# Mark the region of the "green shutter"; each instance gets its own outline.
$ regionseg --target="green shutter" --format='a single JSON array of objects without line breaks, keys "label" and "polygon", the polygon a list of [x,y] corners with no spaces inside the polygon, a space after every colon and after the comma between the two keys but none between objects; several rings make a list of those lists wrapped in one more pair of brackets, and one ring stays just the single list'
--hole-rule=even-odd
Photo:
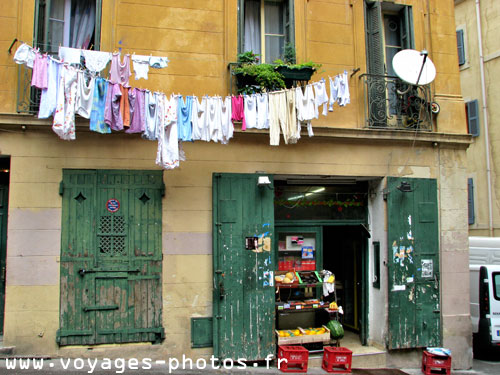
[{"label": "green shutter", "polygon": [[479,113],[479,108],[478,99],[467,102],[466,103],[466,109],[468,125],[469,134],[476,137],[479,136],[480,132]]},{"label": "green shutter", "polygon": [[[437,184],[435,179],[402,178],[388,177],[387,185],[388,195],[387,209],[388,213],[388,276],[389,312],[389,349],[437,346],[441,344],[439,271],[439,250],[437,196]],[[408,182],[411,187],[411,192],[403,192],[398,189],[402,182]]]},{"label": "green shutter", "polygon": [[366,30],[366,39],[367,57],[368,73],[381,75],[385,74],[384,67],[383,34],[381,8],[380,2],[374,2],[366,1],[365,4]]},{"label": "green shutter", "polygon": [[295,21],[294,12],[294,1],[292,0],[286,0],[285,5],[285,43],[290,43],[295,46],[295,30],[294,25]]},{"label": "green shutter", "polygon": [[161,195],[163,184],[161,171],[83,170],[64,170],[62,186],[63,209],[61,257],[60,329],[58,335],[60,345],[102,344],[109,343],[159,341],[163,335],[161,316],[162,299],[161,286]]},{"label": "green shutter", "polygon": [[474,196],[474,185],[473,178],[468,178],[468,184],[467,188],[468,196],[468,224],[471,225],[475,223],[475,217]]},{"label": "green shutter", "polygon": [[465,54],[464,34],[463,30],[460,29],[456,31],[457,41],[457,48],[458,52],[459,66],[464,65],[466,61]]},{"label": "green shutter", "polygon": [[214,274],[213,313],[214,355],[219,358],[245,358],[249,360],[264,360],[268,354],[275,354],[274,337],[274,287],[268,284],[275,281],[271,273],[275,268],[271,251],[257,252],[246,248],[246,238],[266,238],[271,241],[269,250],[273,248],[272,242],[273,238],[274,222],[273,192],[269,186],[257,186],[258,175],[250,174],[213,174],[213,260]]},{"label": "green shutter", "polygon": [[399,14],[400,22],[401,44],[403,49],[414,49],[415,47],[413,21],[412,6],[403,6]]},{"label": "green shutter", "polygon": [[244,18],[245,0],[238,0],[238,23],[237,27],[238,39],[238,54],[243,53],[244,51],[244,37],[245,33],[244,28],[244,23],[245,25]]}]

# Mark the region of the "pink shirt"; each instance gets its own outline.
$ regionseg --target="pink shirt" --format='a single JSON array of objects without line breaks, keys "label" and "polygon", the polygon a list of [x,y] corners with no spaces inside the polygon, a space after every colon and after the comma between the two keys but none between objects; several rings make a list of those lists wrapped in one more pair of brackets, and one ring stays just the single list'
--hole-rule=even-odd
[{"label": "pink shirt", "polygon": [[46,89],[48,86],[48,78],[47,80],[48,73],[48,59],[46,54],[43,55],[36,51],[32,74],[32,78],[31,85],[41,89]]},{"label": "pink shirt", "polygon": [[110,79],[111,83],[119,83],[125,87],[130,87],[129,83],[129,79],[131,75],[130,66],[130,55],[126,54],[123,58],[123,63],[120,63],[120,53],[113,53],[111,61],[110,74]]},{"label": "pink shirt", "polygon": [[246,130],[246,123],[244,113],[244,101],[243,96],[239,95],[240,96],[232,96],[232,113],[231,120],[233,121],[233,125],[235,121],[242,121],[242,131]]}]

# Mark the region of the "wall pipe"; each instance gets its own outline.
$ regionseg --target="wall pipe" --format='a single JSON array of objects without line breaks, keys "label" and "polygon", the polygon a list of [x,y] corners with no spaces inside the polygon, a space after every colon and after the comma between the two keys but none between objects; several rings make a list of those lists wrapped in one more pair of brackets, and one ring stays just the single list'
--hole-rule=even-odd
[{"label": "wall pipe", "polygon": [[484,63],[484,58],[482,44],[482,32],[480,6],[480,0],[475,0],[476,8],[477,27],[478,37],[478,44],[480,64],[480,72],[482,96],[482,103],[484,122],[484,138],[486,154],[486,168],[487,176],[488,198],[488,202],[489,222],[488,226],[489,230],[489,236],[494,237],[493,218],[492,186],[491,177],[491,155],[489,139],[489,129],[488,104],[485,80]]}]

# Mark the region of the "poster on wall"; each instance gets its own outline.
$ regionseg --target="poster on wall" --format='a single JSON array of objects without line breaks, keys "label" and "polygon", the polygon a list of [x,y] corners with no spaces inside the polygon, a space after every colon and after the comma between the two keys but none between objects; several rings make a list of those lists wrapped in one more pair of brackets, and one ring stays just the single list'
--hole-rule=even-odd
[{"label": "poster on wall", "polygon": [[431,259],[427,259],[429,260],[423,260],[421,261],[422,265],[422,278],[428,278],[433,276],[433,260]]}]

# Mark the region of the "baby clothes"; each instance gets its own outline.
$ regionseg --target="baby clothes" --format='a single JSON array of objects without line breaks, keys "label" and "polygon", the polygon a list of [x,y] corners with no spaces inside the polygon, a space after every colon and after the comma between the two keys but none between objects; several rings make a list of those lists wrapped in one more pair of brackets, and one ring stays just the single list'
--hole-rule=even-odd
[{"label": "baby clothes", "polygon": [[178,101],[178,107],[177,109],[178,113],[177,117],[178,133],[179,140],[186,141],[192,141],[192,131],[191,116],[192,96],[187,96],[185,102],[182,96],[179,96]]},{"label": "baby clothes", "polygon": [[221,97],[210,97],[207,99],[206,116],[206,122],[209,133],[209,140],[216,142],[222,141],[222,137],[221,118],[220,120],[222,102]]},{"label": "baby clothes", "polygon": [[110,81],[113,83],[119,83],[126,87],[129,87],[129,79],[131,75],[130,68],[130,55],[126,54],[123,58],[123,63],[120,63],[120,53],[113,53],[112,55],[110,71]]},{"label": "baby clothes", "polygon": [[108,88],[106,101],[105,108],[105,122],[109,125],[112,130],[117,131],[123,130],[123,121],[122,114],[120,109],[120,105],[122,94],[121,88],[120,84],[116,83],[110,83]]},{"label": "baby clothes", "polygon": [[47,82],[47,88],[42,90],[40,102],[38,118],[47,118],[53,115],[56,107],[57,101],[58,88],[59,84],[62,64],[58,61],[54,60],[53,58],[49,57],[48,61]]},{"label": "baby clothes", "polygon": [[329,76],[330,87],[330,91],[329,106],[328,110],[331,112],[333,111],[333,107],[334,103],[338,100],[339,82],[339,78],[338,76],[333,79]]},{"label": "baby clothes", "polygon": [[257,126],[257,99],[255,94],[250,94],[252,95],[244,95],[244,113],[246,124],[246,128],[256,128]]},{"label": "baby clothes", "polygon": [[345,70],[343,74],[339,76],[339,104],[340,106],[344,106],[350,103],[350,97],[348,79],[349,78],[348,74]]},{"label": "baby clothes", "polygon": [[197,97],[193,95],[192,102],[192,112],[191,116],[192,128],[192,141],[196,140],[209,141],[208,130],[205,119],[205,115],[207,104],[207,96],[203,97],[201,103],[199,101]]},{"label": "baby clothes", "polygon": [[323,105],[323,109],[322,112],[323,116],[327,116],[327,111],[328,97],[326,89],[326,84],[324,79],[322,79],[318,82],[314,82],[315,100],[315,117],[318,118],[318,109],[320,105]]},{"label": "baby clothes", "polygon": [[296,88],[296,106],[297,120],[302,123],[307,125],[308,133],[310,137],[314,135],[312,128],[311,121],[315,116],[315,100],[313,90],[311,85],[307,85],[303,94],[302,89],[299,87]]},{"label": "baby clothes", "polygon": [[178,99],[172,95],[170,99],[164,98],[164,119],[160,124],[160,128],[158,134],[158,147],[157,151],[156,164],[165,169],[172,169],[178,167],[180,158],[177,122],[177,109]]},{"label": "baby clothes", "polygon": [[41,54],[37,52],[35,56],[33,67],[31,85],[36,87],[40,89],[46,89],[48,84],[47,79],[48,62],[48,58],[46,54]]},{"label": "baby clothes", "polygon": [[135,80],[138,80],[142,78],[147,80],[148,78],[150,56],[137,55],[133,54],[135,55],[132,55],[133,67],[135,75]]},{"label": "baby clothes", "polygon": [[124,132],[129,133],[143,133],[145,126],[145,120],[144,116],[145,112],[145,91],[135,88],[130,88],[128,91],[128,96],[130,108],[130,127]]},{"label": "baby clothes", "polygon": [[93,101],[90,118],[90,130],[93,131],[104,134],[111,133],[111,130],[108,124],[105,123],[105,108],[107,95],[108,85],[112,85],[102,78],[96,78],[94,86]]},{"label": "baby clothes", "polygon": [[82,53],[85,59],[85,64],[88,70],[92,72],[100,72],[105,69],[107,65],[111,59],[112,55],[110,52],[106,52],[89,50],[82,50]]},{"label": "baby clothes", "polygon": [[34,49],[25,43],[22,43],[18,48],[16,51],[13,60],[18,64],[26,64],[29,68],[33,68],[35,57],[35,53]]},{"label": "baby clothes", "polygon": [[222,101],[221,106],[221,114],[220,118],[221,124],[222,136],[221,143],[226,145],[233,136],[234,128],[231,120],[232,110],[231,96],[226,96],[226,98]]},{"label": "baby clothes", "polygon": [[145,95],[145,125],[144,132],[142,135],[143,138],[149,140],[156,140],[158,131],[157,126],[157,100],[158,94],[146,90]]},{"label": "baby clothes", "polygon": [[149,61],[149,63],[151,67],[159,69],[164,68],[167,66],[168,66],[169,59],[166,57],[162,57],[150,56]]},{"label": "baby clothes", "polygon": [[87,84],[85,75],[83,71],[79,69],[78,74],[77,88],[76,101],[76,113],[85,118],[88,119],[90,118],[92,108],[94,91],[95,78],[91,76]]},{"label": "baby clothes", "polygon": [[73,140],[76,138],[75,131],[75,107],[78,75],[77,70],[72,67],[67,65],[63,65],[58,89],[57,104],[54,116],[52,128],[55,133],[63,140]]},{"label": "baby clothes", "polygon": [[233,96],[232,99],[232,116],[233,126],[235,121],[241,121],[242,125],[241,130],[245,131],[246,129],[246,122],[244,112],[244,101],[243,96],[239,95],[240,96]]},{"label": "baby clothes", "polygon": [[257,101],[257,128],[260,129],[268,129],[269,127],[269,117],[268,94],[266,93],[261,93],[263,94],[258,94],[256,95]]},{"label": "baby clothes", "polygon": [[81,60],[81,49],[66,47],[61,47],[60,45],[59,50],[59,59],[63,62],[71,64],[80,64]]}]

